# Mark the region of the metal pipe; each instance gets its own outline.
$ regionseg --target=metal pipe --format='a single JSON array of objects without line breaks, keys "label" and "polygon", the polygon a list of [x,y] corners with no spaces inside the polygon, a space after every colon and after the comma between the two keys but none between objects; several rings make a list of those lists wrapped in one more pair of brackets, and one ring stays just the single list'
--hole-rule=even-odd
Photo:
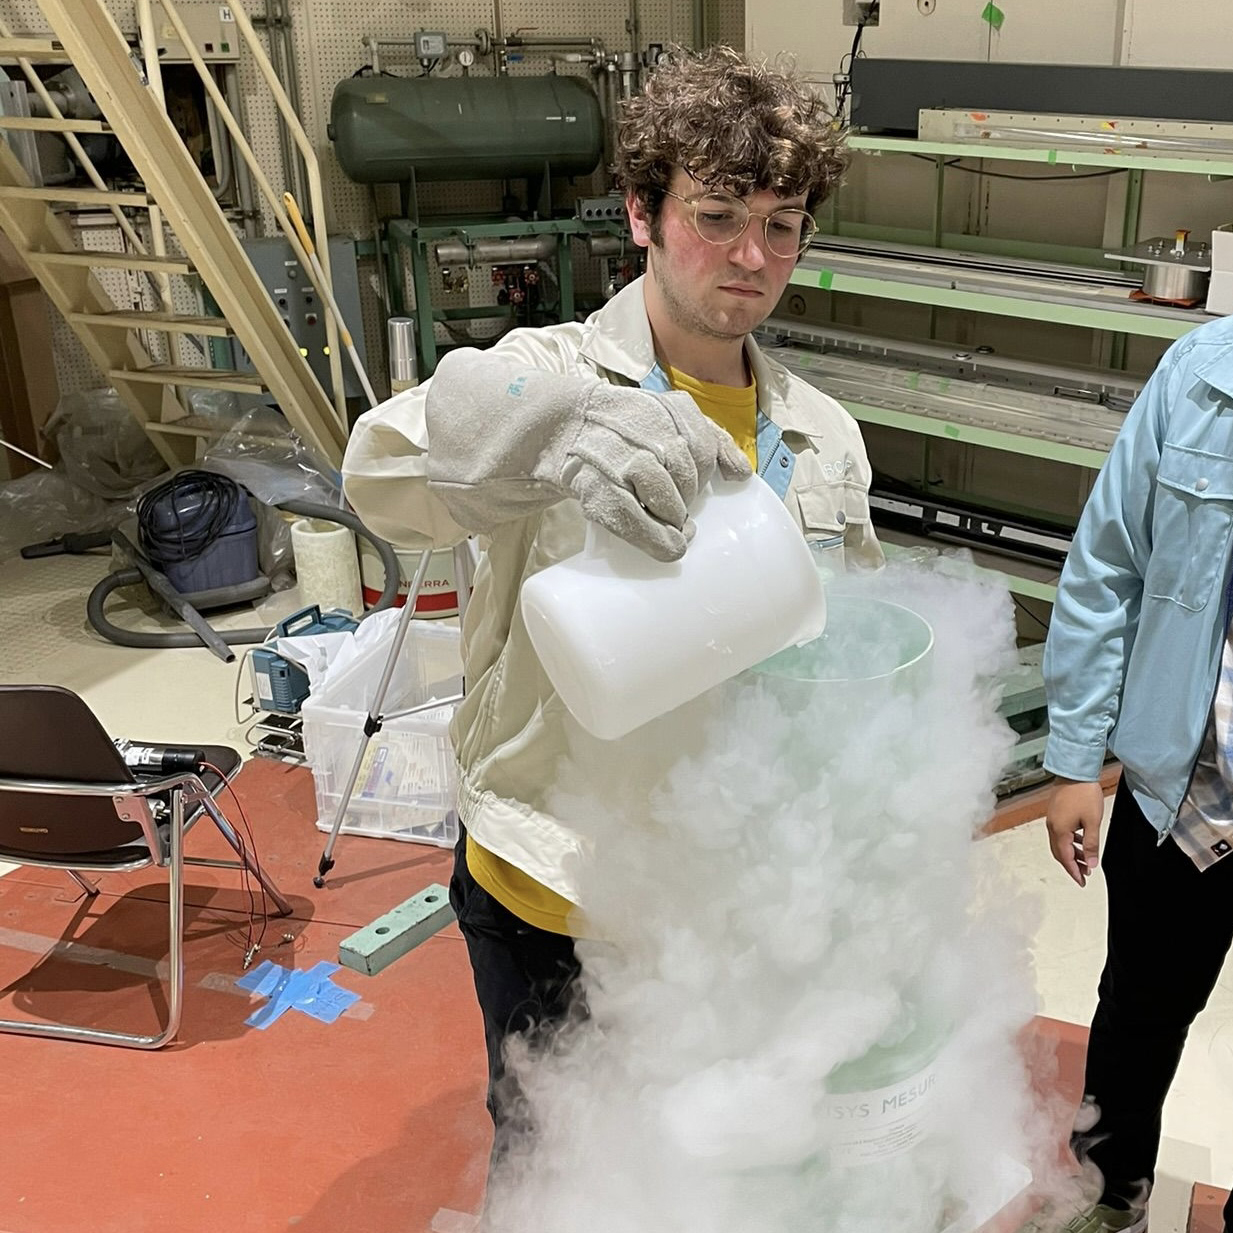
[{"label": "metal pipe", "polygon": [[[248,165],[234,156],[234,144],[228,129],[229,155],[235,169],[237,188],[237,195],[242,221],[247,238],[256,238],[258,234],[258,217],[256,208],[254,183]],[[246,118],[242,92],[239,87],[238,70],[234,64],[224,68],[223,79],[226,101],[233,115],[237,117],[242,131],[247,129]]]},{"label": "metal pipe", "polygon": [[639,65],[636,55],[631,52],[621,52],[617,57],[621,82],[621,99],[631,99],[636,91],[636,81]]},{"label": "metal pipe", "polygon": [[[280,81],[285,80],[286,74],[282,59],[282,47],[275,16],[275,0],[264,0],[264,23],[267,39],[267,54],[274,73]],[[296,188],[296,178],[293,171],[293,158],[289,136],[285,125],[277,124],[277,132],[281,166],[283,174],[284,187]]]},{"label": "metal pipe", "polygon": [[[289,0],[277,0],[279,8],[279,30],[281,35],[284,63],[287,75],[287,91],[297,116],[303,115],[303,101],[298,64],[292,33],[293,21]],[[307,180],[307,169],[302,153],[297,153],[292,165],[297,200],[307,200],[308,189]]]},{"label": "metal pipe", "polygon": [[639,0],[629,0],[629,15],[626,22],[630,40],[630,51],[636,56],[641,52],[641,26]]},{"label": "metal pipe", "polygon": [[625,237],[607,234],[598,234],[587,237],[586,244],[588,255],[592,257],[624,257],[632,242]]},{"label": "metal pipe", "polygon": [[459,265],[500,264],[510,262],[526,262],[546,260],[555,255],[557,240],[552,234],[508,239],[480,240],[470,243],[460,240],[446,240],[437,242],[433,247],[437,261],[443,265]]},{"label": "metal pipe", "polygon": [[[381,36],[365,35],[362,40],[362,45],[370,50],[370,54],[381,46],[415,46],[418,40],[413,37]],[[479,48],[490,45],[490,42],[475,36],[471,38],[446,36],[446,46],[470,47]]]},{"label": "metal pipe", "polygon": [[389,281],[389,275],[385,260],[380,208],[377,187],[374,183],[370,188],[370,197],[373,219],[373,236],[377,267],[377,289],[380,302],[388,317],[393,311]]},{"label": "metal pipe", "polygon": [[[286,44],[282,35],[282,11],[281,0],[264,0],[265,10],[265,35],[271,67],[278,81],[286,81],[290,96],[291,74],[286,62]],[[298,200],[307,201],[308,197],[303,188],[303,177],[297,152],[292,147],[291,137],[285,125],[279,125],[279,158],[282,165],[282,183],[296,195]]]},{"label": "metal pipe", "polygon": [[560,36],[544,36],[526,37],[516,33],[501,41],[501,45],[511,50],[532,47],[586,47],[603,51],[603,41],[590,37]]},{"label": "metal pipe", "polygon": [[704,50],[708,43],[707,28],[706,0],[692,0],[692,21],[694,46],[695,50]]},{"label": "metal pipe", "polygon": [[[73,107],[73,101],[70,95],[61,90],[53,89],[48,91],[49,97],[57,109],[60,116],[71,118],[86,118],[79,117]],[[38,98],[32,98],[29,103],[30,116],[36,116],[51,115],[50,108]]]},{"label": "metal pipe", "polygon": [[615,161],[615,155],[620,112],[615,66],[609,59],[600,79],[601,97],[607,100],[608,125],[605,136],[607,155],[603,170],[605,187],[611,186],[610,169]]},{"label": "metal pipe", "polygon": [[217,182],[213,192],[215,199],[221,202],[231,190],[234,174],[234,164],[232,159],[229,138],[225,135],[213,102],[207,96],[205,103],[208,129],[215,162],[215,169]]},{"label": "metal pipe", "polygon": [[493,43],[492,48],[494,59],[494,67],[498,75],[506,75],[509,70],[503,45],[504,39],[502,5],[502,0],[492,0],[493,8]]}]

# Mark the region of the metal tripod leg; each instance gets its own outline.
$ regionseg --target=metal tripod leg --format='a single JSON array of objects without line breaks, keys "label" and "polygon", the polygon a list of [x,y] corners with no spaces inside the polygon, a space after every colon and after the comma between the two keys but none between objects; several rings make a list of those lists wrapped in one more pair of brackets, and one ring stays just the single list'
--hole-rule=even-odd
[{"label": "metal tripod leg", "polygon": [[383,703],[413,617],[417,597],[433,553],[429,549],[422,553],[407,595],[377,690],[369,709],[349,776],[340,797],[328,839],[319,862],[318,873],[313,880],[316,887],[323,888],[325,876],[335,864],[332,856],[371,738],[381,728]]},{"label": "metal tripod leg", "polygon": [[[414,614],[415,604],[431,559],[432,550],[425,550],[421,556],[407,595],[377,690],[367,715],[354,761],[339,802],[313,884],[319,888],[324,886],[325,876],[334,866],[333,854],[371,738],[381,727],[385,717],[382,710],[385,697]],[[469,600],[475,565],[475,559],[470,541],[464,541],[454,547],[454,569],[460,621]],[[430,705],[444,705],[447,699]]]}]

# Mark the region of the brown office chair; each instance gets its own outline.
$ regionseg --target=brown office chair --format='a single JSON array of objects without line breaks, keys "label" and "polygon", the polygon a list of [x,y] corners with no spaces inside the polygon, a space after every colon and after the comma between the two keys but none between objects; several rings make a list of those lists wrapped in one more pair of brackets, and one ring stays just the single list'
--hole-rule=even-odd
[{"label": "brown office chair", "polygon": [[[214,795],[238,772],[243,760],[235,750],[220,746],[204,746],[205,757],[223,776],[204,770],[150,778],[135,776],[84,700],[65,688],[43,685],[0,685],[0,861],[65,870],[91,897],[99,890],[87,875],[156,866],[168,870],[170,961],[167,1022],[156,1035],[143,1035],[64,1024],[0,1019],[0,1031],[148,1049],[160,1048],[174,1038],[180,1023],[184,984],[183,941],[183,870],[186,863],[245,868],[259,880],[282,917],[292,908],[247,851],[214,802]],[[237,861],[200,860],[183,855],[184,833],[203,815],[210,818],[239,857]]]}]

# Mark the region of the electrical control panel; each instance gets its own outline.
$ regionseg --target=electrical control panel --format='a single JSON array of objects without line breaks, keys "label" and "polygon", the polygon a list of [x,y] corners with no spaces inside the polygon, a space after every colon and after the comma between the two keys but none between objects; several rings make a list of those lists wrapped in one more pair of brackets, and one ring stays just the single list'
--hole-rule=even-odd
[{"label": "electrical control panel", "polygon": [[[190,36],[192,45],[204,61],[214,64],[236,63],[239,59],[240,39],[232,4],[219,4],[216,0],[179,0],[176,8]],[[167,64],[188,63],[190,57],[174,26],[155,5],[155,27],[161,63]]]},{"label": "electrical control panel", "polygon": [[[332,390],[326,323],[328,308],[288,242],[282,237],[242,240],[245,251],[298,346],[326,392]],[[342,236],[330,238],[329,253],[334,296],[346,321],[358,354],[366,357],[355,240]],[[253,365],[237,340],[220,340],[229,353],[213,355],[216,366],[252,371]],[[340,355],[347,397],[362,397],[363,391],[346,354]]]}]

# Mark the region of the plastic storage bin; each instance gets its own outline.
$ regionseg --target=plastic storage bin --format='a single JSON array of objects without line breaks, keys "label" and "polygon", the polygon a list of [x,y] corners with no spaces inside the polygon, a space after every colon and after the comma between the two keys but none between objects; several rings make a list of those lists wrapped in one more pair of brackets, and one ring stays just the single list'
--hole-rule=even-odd
[{"label": "plastic storage bin", "polygon": [[[454,708],[452,703],[413,715],[386,720],[369,741],[362,765],[340,832],[450,847],[458,838],[456,766],[448,729]],[[360,744],[368,708],[374,699],[389,648],[388,638],[348,665],[342,680],[329,683],[328,702],[311,695],[302,705],[304,748],[314,774],[319,830],[330,831]],[[447,698],[461,691],[460,636],[456,627],[412,625],[381,711],[387,715],[439,698]]]}]

